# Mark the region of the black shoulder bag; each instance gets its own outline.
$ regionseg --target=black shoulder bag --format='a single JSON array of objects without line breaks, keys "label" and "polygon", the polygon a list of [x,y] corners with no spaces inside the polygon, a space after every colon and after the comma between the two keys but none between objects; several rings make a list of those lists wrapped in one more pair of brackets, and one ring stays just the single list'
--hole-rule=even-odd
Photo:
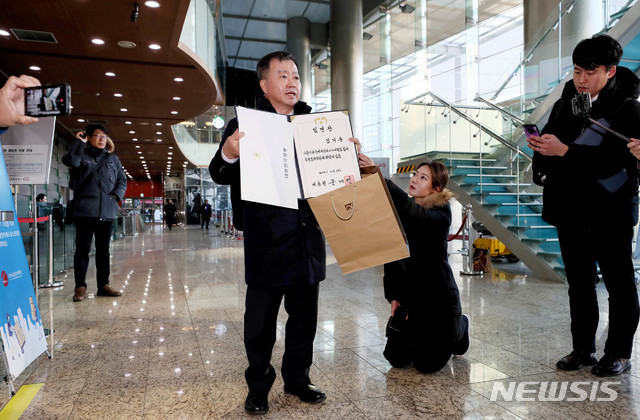
[{"label": "black shoulder bag", "polygon": [[[99,159],[96,164],[89,173],[83,180],[80,184],[77,189],[74,189],[74,198],[79,197],[82,191],[87,185],[89,180],[97,170],[103,164],[107,157],[108,153],[104,153]],[[68,202],[65,214],[64,221],[65,225],[73,224],[75,220],[74,199],[73,199]]]}]

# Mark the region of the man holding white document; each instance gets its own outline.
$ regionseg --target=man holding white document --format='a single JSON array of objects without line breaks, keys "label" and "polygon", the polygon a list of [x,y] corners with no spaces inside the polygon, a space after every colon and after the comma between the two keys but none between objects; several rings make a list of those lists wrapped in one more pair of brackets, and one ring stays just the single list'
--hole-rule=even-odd
[{"label": "man holding white document", "polygon": [[[285,349],[281,369],[285,393],[292,394],[307,403],[319,403],[325,400],[325,394],[311,383],[309,373],[313,355],[313,345],[317,324],[319,283],[326,277],[326,255],[324,238],[314,216],[305,200],[298,200],[298,209],[282,207],[242,200],[240,190],[240,142],[245,133],[239,131],[237,118],[228,123],[219,148],[209,167],[212,178],[218,184],[231,185],[234,225],[244,231],[245,279],[247,286],[244,322],[244,339],[249,366],[244,374],[249,390],[244,409],[250,414],[266,414],[268,410],[268,394],[276,378],[276,373],[270,361],[276,337],[277,317],[282,298],[289,317],[286,324]],[[301,87],[298,69],[293,57],[288,52],[273,52],[262,58],[257,64],[257,74],[264,96],[258,101],[257,110],[287,115],[311,113],[311,107],[299,100]],[[295,169],[294,153],[291,149],[291,163]],[[261,179],[256,175],[255,184],[260,185]]]}]

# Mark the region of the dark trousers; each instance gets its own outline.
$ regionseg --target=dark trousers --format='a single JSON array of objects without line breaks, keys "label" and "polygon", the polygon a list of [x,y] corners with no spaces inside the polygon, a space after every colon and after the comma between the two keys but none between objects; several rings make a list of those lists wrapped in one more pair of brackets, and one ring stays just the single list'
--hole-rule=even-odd
[{"label": "dark trousers", "polygon": [[112,221],[103,221],[93,218],[78,218],[74,221],[76,229],[76,248],[74,256],[74,274],[76,287],[87,287],[86,281],[86,277],[89,261],[89,254],[93,237],[95,236],[95,257],[97,284],[99,288],[109,283],[110,267],[110,254],[109,249],[112,231]]},{"label": "dark trousers", "polygon": [[595,337],[599,319],[599,310],[596,289],[597,263],[600,267],[603,280],[609,295],[609,330],[604,352],[615,357],[630,358],[632,350],[634,336],[640,316],[639,304],[632,259],[632,245],[633,229],[629,227],[600,229],[581,229],[562,227],[558,229],[559,242],[565,266],[569,290],[571,329],[574,349],[592,352],[596,352]]},{"label": "dark trousers", "polygon": [[209,227],[210,217],[208,217],[202,216],[201,227],[202,229],[206,223],[206,228],[209,229]]},{"label": "dark trousers", "polygon": [[427,319],[409,316],[405,331],[388,334],[387,342],[383,355],[393,367],[402,368],[412,363],[417,370],[423,373],[434,373],[440,371],[446,364],[452,355],[454,346],[464,337],[465,325],[460,315],[444,322],[438,319],[437,314]]},{"label": "dark trousers", "polygon": [[303,386],[309,383],[309,369],[312,363],[313,353],[313,343],[316,332],[319,285],[298,285],[279,287],[262,287],[248,286],[246,294],[246,306],[244,320],[244,340],[249,366],[244,374],[250,391],[257,393],[268,393],[276,377],[275,371],[270,362],[276,338],[277,316],[282,299],[284,296],[284,306],[288,316],[285,329],[285,350],[282,363],[281,373],[286,386],[292,388]]}]

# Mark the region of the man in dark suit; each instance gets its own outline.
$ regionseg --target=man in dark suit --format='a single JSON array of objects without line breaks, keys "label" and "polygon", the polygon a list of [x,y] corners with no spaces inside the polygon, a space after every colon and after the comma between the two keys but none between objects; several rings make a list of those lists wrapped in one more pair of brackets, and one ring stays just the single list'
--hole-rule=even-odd
[{"label": "man in dark suit", "polygon": [[212,214],[212,208],[208,201],[209,200],[205,200],[203,204],[200,208],[201,222],[201,229],[203,229],[206,223],[206,229],[209,229],[209,224]]},{"label": "man in dark suit", "polygon": [[[250,414],[264,414],[268,412],[268,394],[277,375],[270,361],[276,334],[277,317],[282,298],[289,317],[286,325],[285,348],[281,371],[284,382],[284,391],[308,403],[318,403],[325,400],[325,394],[310,382],[309,369],[312,363],[313,345],[317,324],[319,282],[325,278],[326,266],[325,243],[317,222],[306,201],[300,200],[297,210],[244,201],[240,197],[240,181],[239,142],[245,133],[239,132],[237,118],[228,123],[219,149],[209,167],[212,178],[218,184],[230,184],[234,223],[237,228],[244,231],[245,279],[247,286],[244,323],[245,347],[249,363],[245,376],[249,390],[244,409]],[[292,56],[284,51],[267,54],[257,64],[257,74],[264,96],[258,100],[257,109],[286,115],[310,113],[311,108],[299,99],[301,87],[297,66]]]}]

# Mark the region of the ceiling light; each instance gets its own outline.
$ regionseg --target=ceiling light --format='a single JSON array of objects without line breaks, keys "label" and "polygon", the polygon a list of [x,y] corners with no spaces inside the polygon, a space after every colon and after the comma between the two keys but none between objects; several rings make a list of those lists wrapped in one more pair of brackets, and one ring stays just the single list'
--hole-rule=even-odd
[{"label": "ceiling light", "polygon": [[176,97],[171,98],[176,101],[182,100],[181,99],[181,98],[176,96]]},{"label": "ceiling light", "polygon": [[137,145],[134,147],[139,148],[140,148],[140,145]]},{"label": "ceiling light", "polygon": [[144,159],[144,156],[139,156],[140,159]]},{"label": "ceiling light", "polygon": [[76,121],[81,122],[85,122],[85,120],[83,119],[79,119]]},{"label": "ceiling light", "polygon": [[114,93],[114,97],[122,97],[124,96],[120,93]]},{"label": "ceiling light", "polygon": [[102,45],[106,43],[101,39],[97,38],[96,38],[95,38],[91,40],[92,43],[96,45]]},{"label": "ceiling light", "polygon": [[106,72],[105,75],[111,77],[115,77],[116,75],[115,73],[111,72]]},{"label": "ceiling light", "polygon": [[163,132],[159,131],[155,133],[158,135],[161,135],[162,133]]},{"label": "ceiling light", "polygon": [[170,160],[173,158],[170,156],[168,156],[167,159]]},{"label": "ceiling light", "polygon": [[178,114],[178,111],[171,111],[171,114],[175,115]]},{"label": "ceiling light", "polygon": [[157,142],[161,142],[164,140],[160,139],[157,139]]},{"label": "ceiling light", "polygon": [[120,111],[125,112],[127,112],[129,110],[125,108],[121,108]]},{"label": "ceiling light", "polygon": [[131,134],[135,134],[135,131],[134,130],[130,130],[129,133]]},{"label": "ceiling light", "polygon": [[157,124],[156,122],[156,126],[162,126],[162,123],[158,122]]},{"label": "ceiling light", "polygon": [[151,44],[150,43],[149,48],[153,50],[157,50],[161,49],[161,46],[157,44]]},{"label": "ceiling light", "polygon": [[157,8],[161,6],[160,5],[157,1],[153,1],[149,0],[144,3],[147,7],[153,8]]},{"label": "ceiling light", "polygon": [[132,138],[132,141],[136,142],[139,140],[136,138]]},{"label": "ceiling light", "polygon": [[134,42],[123,40],[117,42],[117,45],[123,48],[129,48],[127,49],[135,48],[136,46],[136,44]]},{"label": "ceiling light", "polygon": [[129,124],[129,125],[133,123],[130,121],[125,121],[125,124]]},{"label": "ceiling light", "polygon": [[168,155],[172,155],[174,153],[172,152],[168,152]]},{"label": "ceiling light", "polygon": [[183,82],[184,80],[183,78],[179,77],[175,77],[173,80],[176,82]]},{"label": "ceiling light", "polygon": [[136,153],[141,154],[142,154],[142,151],[139,151]]},{"label": "ceiling light", "polygon": [[4,30],[0,30],[0,36],[10,36],[10,33]]},{"label": "ceiling light", "polygon": [[34,66],[30,66],[29,69],[33,71],[40,71],[41,69],[40,67],[33,65]]}]

